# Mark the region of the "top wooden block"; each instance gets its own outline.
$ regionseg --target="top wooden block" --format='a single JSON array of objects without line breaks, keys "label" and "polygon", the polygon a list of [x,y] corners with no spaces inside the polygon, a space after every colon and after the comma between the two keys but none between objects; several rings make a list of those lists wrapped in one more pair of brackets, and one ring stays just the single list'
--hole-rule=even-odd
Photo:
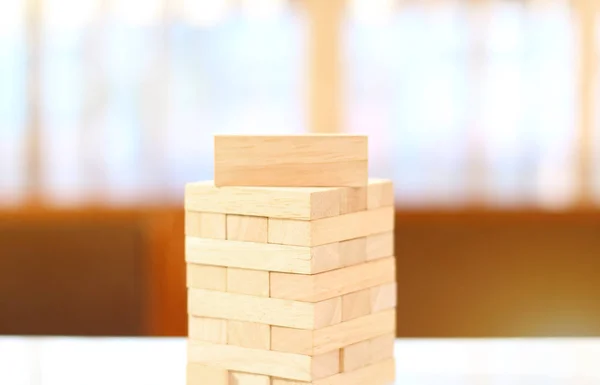
[{"label": "top wooden block", "polygon": [[215,135],[215,161],[214,178],[216,186],[331,187],[358,187],[367,185],[368,175],[368,136],[348,135],[321,135],[254,136],[232,135]]}]

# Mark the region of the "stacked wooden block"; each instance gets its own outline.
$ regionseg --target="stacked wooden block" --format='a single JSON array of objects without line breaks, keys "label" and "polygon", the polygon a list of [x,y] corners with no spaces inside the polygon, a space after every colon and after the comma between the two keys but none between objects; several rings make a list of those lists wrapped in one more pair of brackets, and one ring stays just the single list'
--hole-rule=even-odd
[{"label": "stacked wooden block", "polygon": [[215,181],[191,183],[186,186],[186,250],[189,324],[188,359],[188,385],[388,385],[394,382],[393,346],[395,333],[396,288],[393,249],[394,208],[392,183],[386,180],[367,179],[366,138],[358,136],[216,137],[215,142]]}]

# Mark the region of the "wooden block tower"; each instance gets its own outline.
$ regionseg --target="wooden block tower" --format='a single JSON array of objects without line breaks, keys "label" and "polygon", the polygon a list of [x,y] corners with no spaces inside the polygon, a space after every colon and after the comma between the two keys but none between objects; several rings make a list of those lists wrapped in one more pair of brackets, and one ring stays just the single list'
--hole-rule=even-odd
[{"label": "wooden block tower", "polygon": [[393,187],[389,180],[368,179],[367,138],[363,136],[339,135],[307,135],[299,136],[215,136],[215,180],[187,184],[185,194],[186,224],[186,248],[189,327],[187,385],[391,385],[394,381],[393,345],[395,333],[396,284],[395,280]]}]

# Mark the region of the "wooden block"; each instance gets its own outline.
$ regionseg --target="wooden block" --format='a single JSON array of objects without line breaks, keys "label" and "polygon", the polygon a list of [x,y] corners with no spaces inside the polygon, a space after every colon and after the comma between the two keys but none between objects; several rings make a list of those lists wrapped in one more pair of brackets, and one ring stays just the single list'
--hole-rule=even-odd
[{"label": "wooden block", "polygon": [[376,234],[371,235],[366,238],[366,259],[370,261],[371,260],[393,256],[394,254],[394,232],[392,231]]},{"label": "wooden block", "polygon": [[305,355],[313,355],[314,349],[314,336],[312,330],[308,330],[296,329],[284,327],[272,326],[271,329],[271,350],[295,353]]},{"label": "wooden block", "polygon": [[269,297],[269,272],[265,271],[242,269],[228,267],[227,270],[227,292],[244,294],[265,297]]},{"label": "wooden block", "polygon": [[[290,328],[281,328],[274,325],[271,329],[271,349],[275,351],[312,355],[318,355],[338,349],[385,334],[395,332],[396,321],[395,310],[392,309],[381,312],[365,316],[320,329],[309,331]],[[312,341],[312,346],[307,342],[298,344],[297,341]]]},{"label": "wooden block", "polygon": [[217,239],[226,239],[226,218],[225,214],[212,213],[208,213],[188,211],[185,215],[185,234],[187,235],[204,238]]},{"label": "wooden block", "polygon": [[333,364],[334,360],[330,352],[315,356],[311,356],[247,348],[230,345],[221,345],[189,340],[187,358],[191,362],[228,370],[258,374],[304,381],[313,381],[326,376],[330,376],[332,371],[339,374],[339,366],[335,369]]},{"label": "wooden block", "polygon": [[370,341],[366,340],[346,347],[342,349],[341,360],[341,372],[350,372],[371,364],[370,345]]},{"label": "wooden block", "polygon": [[395,333],[388,333],[386,334],[369,340],[369,364],[373,364],[393,358],[394,354]]},{"label": "wooden block", "polygon": [[373,234],[394,230],[394,208],[390,206],[367,211],[358,212],[310,221],[295,220],[276,218],[269,218],[268,231],[268,243],[302,246],[316,246],[363,237]]},{"label": "wooden block", "polygon": [[368,182],[367,207],[369,210],[387,206],[394,206],[394,191],[392,182],[390,180],[382,179],[370,178]]},{"label": "wooden block", "polygon": [[187,264],[186,271],[187,288],[194,288],[219,291],[227,291],[227,268],[218,266],[191,264]]},{"label": "wooden block", "polygon": [[271,345],[270,340],[271,334],[269,325],[257,323],[240,321],[235,321],[229,320],[227,326],[227,344],[256,349],[269,350]]},{"label": "wooden block", "polygon": [[188,318],[188,332],[189,338],[200,341],[223,344],[227,344],[227,321],[223,319],[219,319],[203,317],[194,317],[192,316]]},{"label": "wooden block", "polygon": [[194,363],[187,363],[187,372],[186,376],[187,380],[187,385],[205,385],[209,384],[214,385],[229,385],[229,376],[228,371],[223,369]]},{"label": "wooden block", "polygon": [[357,318],[367,315],[371,313],[371,289],[367,289],[355,292],[342,296],[342,321],[346,321]]},{"label": "wooden block", "polygon": [[363,237],[340,242],[340,255],[342,266],[348,266],[360,264],[367,260],[367,237]]},{"label": "wooden block", "polygon": [[302,302],[271,298],[265,298],[240,294],[226,293],[196,289],[188,289],[188,312],[195,316],[253,322],[302,329],[316,329],[340,322],[341,318],[341,297],[315,303]]},{"label": "wooden block", "polygon": [[[271,381],[269,376],[252,374],[236,372],[230,372],[230,381],[229,385],[271,385]],[[206,385],[210,385],[208,382]]]},{"label": "wooden block", "polygon": [[339,244],[330,244],[312,248],[295,246],[220,240],[215,240],[192,237],[186,237],[185,246],[186,261],[190,263],[234,267],[246,269],[287,272],[301,274],[313,274],[332,269],[338,268],[340,263],[339,250]]},{"label": "wooden block", "polygon": [[391,257],[383,259],[312,275],[305,275],[274,272],[270,272],[270,294],[272,298],[276,298],[312,302],[316,302],[332,298],[395,281],[395,258]]},{"label": "wooden block", "polygon": [[368,190],[366,186],[360,187],[349,187],[340,189],[340,214],[344,214],[356,212],[363,211],[367,210],[367,192]]},{"label": "wooden block", "polygon": [[375,313],[378,312],[396,307],[397,303],[397,286],[395,282],[386,284],[375,287],[370,289],[370,302],[371,312]]},{"label": "wooden block", "polygon": [[323,378],[331,376],[340,373],[340,350],[335,350],[316,356],[316,359],[314,360],[312,369],[313,379]]},{"label": "wooden block", "polygon": [[340,188],[305,187],[216,187],[212,181],[188,183],[185,189],[185,209],[189,211],[207,212],[253,216],[285,218],[307,220],[336,216],[340,214]]},{"label": "wooden block", "polygon": [[345,372],[332,376],[311,382],[306,382],[277,378],[272,378],[272,385],[392,385],[395,381],[395,362],[393,358],[388,360],[371,365],[349,372]]},{"label": "wooden block", "polygon": [[341,373],[321,380],[314,381],[313,385],[387,385],[392,385],[395,381],[395,363],[393,359],[391,359],[379,363],[361,368],[354,371]]},{"label": "wooden block", "polygon": [[308,382],[292,380],[277,378],[272,378],[272,382],[271,385],[312,385],[312,382]]},{"label": "wooden block", "polygon": [[395,222],[395,209],[392,205],[380,208],[369,210],[365,212],[367,216],[366,219],[368,224],[368,235],[372,235],[387,232],[393,231]]},{"label": "wooden block", "polygon": [[252,242],[263,243],[267,243],[267,228],[268,222],[266,217],[231,215],[227,215],[227,239],[230,240]]},{"label": "wooden block", "polygon": [[368,140],[366,136],[350,135],[296,135],[274,136],[219,135],[214,137],[215,183],[218,186],[344,186],[366,186],[368,179]]}]

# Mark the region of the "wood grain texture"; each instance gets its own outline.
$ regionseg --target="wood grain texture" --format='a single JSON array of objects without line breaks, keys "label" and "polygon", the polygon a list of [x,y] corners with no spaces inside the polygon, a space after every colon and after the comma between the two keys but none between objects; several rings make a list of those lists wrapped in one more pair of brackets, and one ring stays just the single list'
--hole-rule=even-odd
[{"label": "wood grain texture", "polygon": [[216,135],[214,143],[215,147],[214,167],[215,182],[216,186],[318,186],[363,186],[367,184],[368,176],[368,140],[366,136],[350,135],[295,135],[273,136]]},{"label": "wood grain texture", "polygon": [[[282,328],[274,325],[271,330],[271,350],[300,354],[319,355],[337,349],[343,348],[353,344],[374,338],[386,334],[395,332],[395,310],[393,309],[365,316],[320,329],[314,330],[302,330],[291,328]],[[312,347],[308,341],[312,341]]]},{"label": "wood grain texture", "polygon": [[361,237],[353,239],[340,242],[340,253],[341,263],[343,267],[355,265],[363,263],[367,260],[367,237]]},{"label": "wood grain texture", "polygon": [[186,279],[188,288],[194,288],[221,291],[227,291],[227,267],[194,264],[187,264],[186,269]]},{"label": "wood grain texture", "polygon": [[260,323],[302,329],[313,329],[325,327],[341,320],[341,298],[336,298],[315,303],[302,302],[229,293],[224,293],[199,289],[188,289],[188,312],[192,315],[199,317],[207,317]]},{"label": "wood grain texture", "polygon": [[256,349],[252,349],[230,345],[222,345],[188,340],[188,362],[196,363],[228,370],[306,381],[313,381],[326,376],[330,376],[332,371],[338,373],[340,368],[333,369],[331,353],[314,356],[303,355]]},{"label": "wood grain texture", "polygon": [[391,359],[394,355],[394,351],[395,333],[388,333],[383,335],[348,346],[342,349],[341,360],[341,367],[343,372],[353,371],[363,367]]},{"label": "wood grain texture", "polygon": [[188,183],[185,188],[185,210],[190,211],[206,212],[265,217],[285,218],[307,220],[336,216],[340,214],[340,193],[339,188],[307,187],[252,187],[246,186],[216,187],[213,181]]},{"label": "wood grain texture", "polygon": [[363,211],[367,210],[367,194],[368,190],[367,186],[362,186],[360,187],[349,187],[340,189],[340,214],[344,214],[356,212]]},{"label": "wood grain texture", "polygon": [[387,360],[394,357],[394,353],[395,333],[388,333],[383,335],[369,340],[369,363],[372,364]]},{"label": "wood grain texture", "polygon": [[395,380],[395,362],[393,358],[352,371],[340,373],[333,376],[310,382],[306,382],[277,378],[272,378],[272,385],[392,385]]},{"label": "wood grain texture", "polygon": [[266,217],[232,215],[228,214],[227,217],[227,239],[230,240],[263,243],[267,243],[267,230],[268,222]]},{"label": "wood grain texture", "polygon": [[367,207],[369,210],[387,206],[394,206],[394,192],[393,185],[391,180],[384,179],[370,178],[368,182],[367,203]]},{"label": "wood grain texture", "polygon": [[302,246],[315,246],[348,240],[394,230],[394,208],[389,206],[367,211],[363,211],[310,221],[295,220],[276,218],[269,218],[269,230],[268,239],[269,243]]},{"label": "wood grain texture", "polygon": [[[253,374],[236,372],[230,372],[230,381],[229,385],[271,385],[271,381],[269,376]],[[206,385],[210,385],[208,382]]]},{"label": "wood grain texture", "polygon": [[393,282],[395,278],[395,258],[391,257],[383,259],[312,275],[305,275],[274,272],[270,272],[270,290],[272,298],[276,298],[312,302],[316,302],[340,296],[361,290]]},{"label": "wood grain texture", "polygon": [[301,274],[312,274],[332,269],[338,268],[340,263],[339,252],[339,244],[330,244],[312,248],[308,247],[219,240],[214,240],[191,237],[185,237],[185,251],[186,261],[190,263],[234,267],[245,269],[286,272]]},{"label": "wood grain texture", "polygon": [[227,339],[228,331],[227,326],[227,321],[223,319],[190,316],[188,322],[188,336],[193,339],[206,342],[225,344],[227,343]]},{"label": "wood grain texture", "polygon": [[366,259],[370,261],[371,260],[393,256],[394,254],[394,232],[392,231],[376,234],[371,235],[366,238]]},{"label": "wood grain texture", "polygon": [[188,211],[185,215],[185,234],[188,235],[204,238],[219,239],[226,239],[226,218],[225,214],[215,213],[209,213]]},{"label": "wood grain texture", "polygon": [[342,349],[341,356],[341,372],[350,372],[358,369],[368,365],[371,363],[370,344],[370,340],[365,340],[348,346]]},{"label": "wood grain texture", "polygon": [[269,272],[267,271],[251,270],[227,267],[227,291],[233,293],[244,294],[263,297],[269,297]]},{"label": "wood grain texture", "polygon": [[371,289],[366,289],[344,295],[342,298],[342,321],[347,321],[367,315],[371,313],[372,306],[371,302],[372,298]]},{"label": "wood grain texture", "polygon": [[371,288],[369,293],[370,299],[370,311],[374,313],[393,308],[397,307],[397,284],[394,282]]},{"label": "wood grain texture", "polygon": [[229,380],[229,375],[227,370],[195,363],[188,363],[186,369],[187,369],[186,376],[186,385],[205,385],[209,384],[214,385],[230,385]]},{"label": "wood grain texture", "polygon": [[270,325],[250,322],[227,320],[227,344],[249,348],[269,350],[271,345],[270,340],[271,334]]}]

